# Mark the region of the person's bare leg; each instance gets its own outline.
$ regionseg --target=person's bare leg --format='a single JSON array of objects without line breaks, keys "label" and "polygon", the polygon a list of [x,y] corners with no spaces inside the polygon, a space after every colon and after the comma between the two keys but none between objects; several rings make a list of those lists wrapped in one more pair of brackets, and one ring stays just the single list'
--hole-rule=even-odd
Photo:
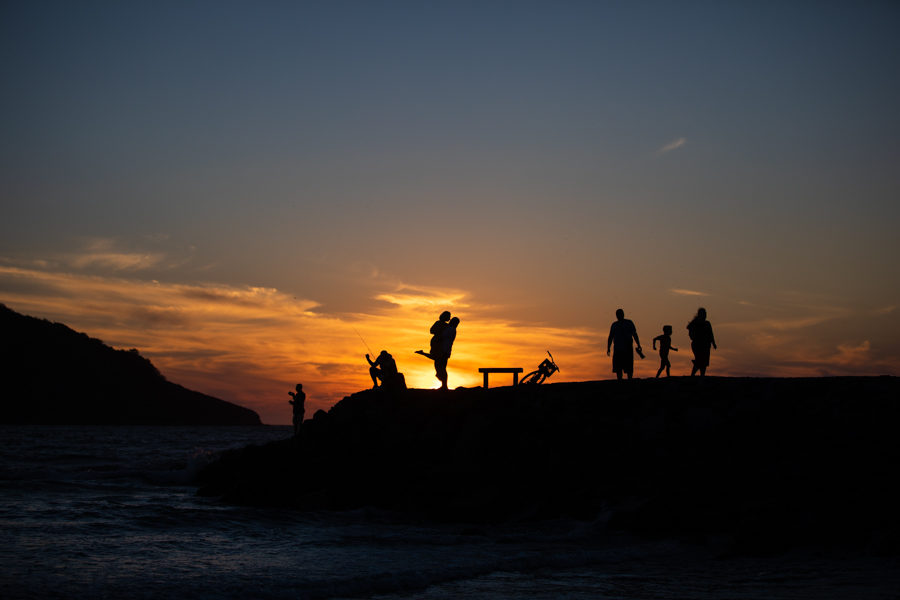
[{"label": "person's bare leg", "polygon": [[444,390],[448,390],[447,382],[448,378],[447,369],[447,359],[443,357],[435,361],[435,367],[436,377],[440,380],[442,385],[440,389]]}]

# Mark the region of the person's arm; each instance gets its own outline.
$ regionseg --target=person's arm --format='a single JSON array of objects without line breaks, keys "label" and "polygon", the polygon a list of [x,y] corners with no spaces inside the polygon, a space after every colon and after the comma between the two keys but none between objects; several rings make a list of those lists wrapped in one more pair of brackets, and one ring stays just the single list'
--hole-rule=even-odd
[{"label": "person's arm", "polygon": [[637,328],[632,325],[633,329],[633,337],[636,343],[636,345],[639,352],[641,349],[641,345],[636,329]]},{"label": "person's arm", "polygon": [[662,343],[661,336],[656,336],[658,337],[653,338],[653,343],[652,341],[653,346],[653,350],[657,350],[657,342],[659,339],[661,344]]},{"label": "person's arm", "polygon": [[374,367],[377,363],[378,362],[374,362],[370,359],[369,354],[366,354],[365,357],[368,362],[370,365],[370,367]]},{"label": "person's arm", "polygon": [[610,331],[607,342],[607,355],[609,355],[613,339],[613,332],[614,324],[610,327]]},{"label": "person's arm", "polygon": [[717,349],[717,347],[712,328],[710,323],[709,328],[710,339],[714,349]]}]

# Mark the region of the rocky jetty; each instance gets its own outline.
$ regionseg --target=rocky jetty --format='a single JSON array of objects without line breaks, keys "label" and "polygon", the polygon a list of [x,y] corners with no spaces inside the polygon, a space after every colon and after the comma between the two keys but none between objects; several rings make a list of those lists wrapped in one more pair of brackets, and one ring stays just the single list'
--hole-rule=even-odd
[{"label": "rocky jetty", "polygon": [[375,390],[356,393],[304,423],[301,437],[227,452],[201,473],[201,493],[241,504],[339,510],[371,506],[424,518],[468,522],[502,522],[565,517],[601,521],[610,529],[652,536],[677,537],[720,546],[723,552],[769,553],[799,546],[853,548],[867,552],[897,553],[900,548],[900,524],[896,469],[900,458],[900,380],[887,378],[748,379],[726,378],[608,381],[449,391],[415,390],[385,393]]},{"label": "rocky jetty", "polygon": [[169,381],[145,358],[136,350],[117,350],[64,325],[20,314],[0,304],[0,390],[0,423],[20,424],[99,425],[261,425],[260,418],[254,411],[183,387]]}]

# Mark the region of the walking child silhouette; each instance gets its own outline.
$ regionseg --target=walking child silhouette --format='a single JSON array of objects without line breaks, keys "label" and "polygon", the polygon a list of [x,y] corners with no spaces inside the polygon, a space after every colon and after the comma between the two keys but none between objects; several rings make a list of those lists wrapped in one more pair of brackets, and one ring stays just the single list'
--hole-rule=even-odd
[{"label": "walking child silhouette", "polygon": [[672,325],[665,325],[663,328],[663,334],[658,336],[653,339],[653,349],[657,350],[657,341],[659,345],[660,366],[656,374],[657,379],[660,375],[664,368],[668,378],[670,375],[670,369],[671,365],[668,356],[669,350],[678,351],[678,349],[672,346],[671,338],[672,330]]}]

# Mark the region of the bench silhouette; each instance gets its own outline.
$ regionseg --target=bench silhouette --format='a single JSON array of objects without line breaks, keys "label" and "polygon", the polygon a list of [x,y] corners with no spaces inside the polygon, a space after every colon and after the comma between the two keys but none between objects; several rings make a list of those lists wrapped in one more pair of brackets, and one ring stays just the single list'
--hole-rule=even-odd
[{"label": "bench silhouette", "polygon": [[490,368],[478,368],[479,372],[484,374],[484,389],[488,389],[488,379],[490,373],[513,373],[513,386],[518,386],[518,375],[524,371],[524,368],[510,367],[492,367]]}]

